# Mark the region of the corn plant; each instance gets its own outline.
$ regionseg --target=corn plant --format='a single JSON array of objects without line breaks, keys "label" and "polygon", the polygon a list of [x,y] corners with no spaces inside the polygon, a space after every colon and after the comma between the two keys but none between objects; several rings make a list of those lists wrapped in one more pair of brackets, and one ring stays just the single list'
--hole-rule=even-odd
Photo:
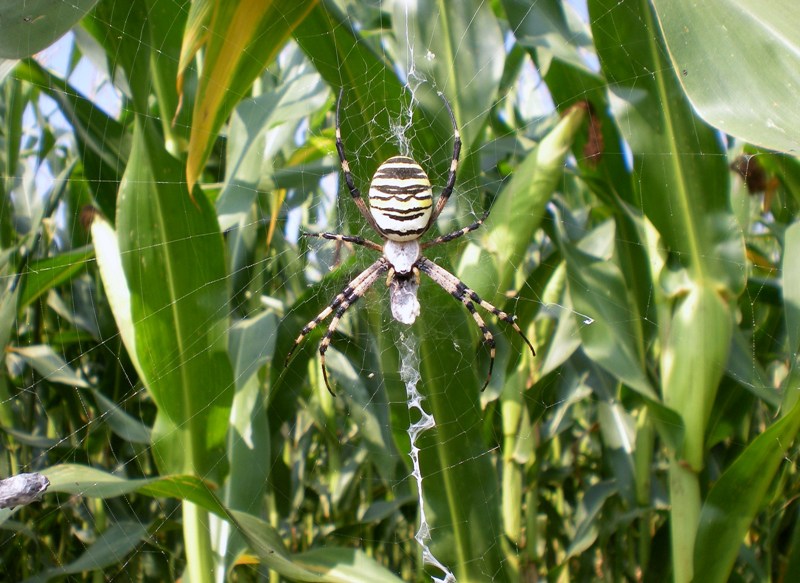
[{"label": "corn plant", "polygon": [[[800,165],[797,160],[800,9],[788,0],[762,3],[681,0],[440,2],[269,1],[78,0],[0,6],[0,271],[0,340],[7,359],[0,375],[1,478],[34,471],[50,481],[40,500],[0,504],[1,560],[8,580],[374,581],[427,581],[443,576],[427,562],[416,535],[459,581],[606,580],[658,581],[795,580],[800,574],[795,438],[800,427],[797,366],[800,341]],[[463,143],[457,181],[449,205],[432,227],[430,238],[465,227],[489,213],[479,228],[429,251],[430,257],[513,320],[536,348],[535,358],[507,322],[484,315],[497,352],[490,383],[481,391],[491,358],[486,335],[460,298],[422,280],[419,317],[412,327],[393,321],[386,288],[379,282],[342,316],[325,355],[335,396],[327,391],[317,349],[329,323],[319,323],[295,349],[303,324],[322,312],[375,257],[375,251],[302,233],[342,232],[375,240],[341,177],[335,130],[337,96],[342,95],[341,136],[355,183],[365,195],[377,166],[396,153],[413,156],[441,192],[452,164],[454,131],[440,91],[451,107]],[[412,466],[406,382],[411,374],[435,425],[418,439],[419,468]]]}]

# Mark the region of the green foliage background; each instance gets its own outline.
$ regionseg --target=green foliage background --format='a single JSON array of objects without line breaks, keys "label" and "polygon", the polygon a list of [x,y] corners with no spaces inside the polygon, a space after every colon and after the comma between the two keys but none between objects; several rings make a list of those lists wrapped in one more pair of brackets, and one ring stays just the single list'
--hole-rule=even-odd
[{"label": "green foliage background", "polygon": [[[800,9],[792,2],[587,1],[588,23],[573,4],[550,0],[432,2],[138,0],[86,2],[55,0],[0,7],[0,248],[0,339],[7,359],[0,375],[0,475],[39,471],[51,481],[41,503],[0,511],[0,563],[8,580],[425,581],[441,574],[425,570],[415,538],[419,513],[408,455],[408,415],[397,345],[418,338],[422,393],[438,427],[419,442],[432,550],[463,582],[556,580],[791,581],[800,578],[795,437],[800,427],[797,366],[800,341],[800,167],[797,157],[800,122]],[[461,304],[428,282],[421,290],[422,315],[411,332],[391,322],[381,284],[354,308],[334,337],[329,361],[339,397],[325,391],[315,350],[321,332],[312,333],[286,369],[282,363],[298,333],[372,257],[367,250],[297,241],[298,228],[370,235],[346,195],[334,206],[327,201],[326,178],[336,172],[332,109],[340,86],[345,90],[343,134],[362,191],[378,164],[398,150],[390,128],[408,118],[411,87],[416,95],[408,147],[440,185],[451,157],[452,130],[435,90],[447,95],[465,139],[458,184],[437,232],[460,228],[491,209],[483,228],[430,254],[487,299],[512,314],[537,348],[536,359],[502,323],[489,323],[499,342],[497,367],[487,392],[479,392],[488,361],[473,322]],[[119,114],[108,113],[108,101],[74,86],[86,61],[122,103]],[[32,56],[72,29],[66,72],[53,72]],[[539,107],[546,94],[556,107]]]}]

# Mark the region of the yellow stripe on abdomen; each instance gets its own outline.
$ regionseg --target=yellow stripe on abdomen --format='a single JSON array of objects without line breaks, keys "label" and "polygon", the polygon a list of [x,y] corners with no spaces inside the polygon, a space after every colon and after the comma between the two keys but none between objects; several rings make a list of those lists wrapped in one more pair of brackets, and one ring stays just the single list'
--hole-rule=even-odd
[{"label": "yellow stripe on abdomen", "polygon": [[370,211],[380,229],[387,238],[396,241],[407,241],[419,238],[427,228],[432,211],[432,194],[430,181],[422,168],[413,159],[403,156],[395,156],[384,162],[377,170],[370,185],[369,196]]}]

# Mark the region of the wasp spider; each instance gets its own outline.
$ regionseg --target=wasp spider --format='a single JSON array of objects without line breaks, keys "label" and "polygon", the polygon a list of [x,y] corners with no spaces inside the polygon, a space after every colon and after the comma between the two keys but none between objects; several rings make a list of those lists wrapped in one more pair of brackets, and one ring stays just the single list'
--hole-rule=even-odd
[{"label": "wasp spider", "polygon": [[339,92],[336,109],[336,146],[345,180],[353,201],[367,222],[383,240],[383,245],[360,237],[333,233],[303,233],[307,236],[352,243],[381,253],[380,257],[346,286],[322,312],[304,326],[286,358],[287,365],[296,348],[311,331],[332,313],[333,317],[319,346],[323,376],[327,388],[333,395],[325,363],[325,354],[342,316],[382,275],[386,274],[393,317],[404,324],[412,324],[420,312],[417,293],[421,271],[455,298],[463,303],[474,319],[490,352],[489,370],[482,389],[486,388],[491,378],[495,357],[495,339],[475,307],[475,303],[512,326],[535,355],[534,347],[515,322],[515,318],[482,299],[458,278],[422,255],[422,250],[451,241],[479,228],[489,213],[469,226],[423,243],[419,241],[441,213],[454,188],[461,146],[460,133],[451,107],[443,93],[439,92],[452,122],[454,133],[454,149],[447,182],[434,207],[430,181],[421,166],[411,158],[404,156],[391,157],[378,167],[370,185],[367,206],[354,182],[345,153],[340,131],[340,111],[343,90]]}]

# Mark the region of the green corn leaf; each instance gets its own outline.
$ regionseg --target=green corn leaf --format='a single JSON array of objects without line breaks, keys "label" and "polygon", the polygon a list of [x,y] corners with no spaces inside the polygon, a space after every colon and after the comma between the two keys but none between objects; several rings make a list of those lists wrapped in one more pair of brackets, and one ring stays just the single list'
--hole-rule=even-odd
[{"label": "green corn leaf", "polygon": [[800,267],[796,259],[800,250],[800,222],[796,222],[787,228],[785,235],[785,252],[782,272],[783,276],[783,291],[784,315],[790,351],[797,352],[800,348]]},{"label": "green corn leaf", "polygon": [[224,444],[234,386],[232,370],[227,353],[228,312],[222,239],[214,212],[203,195],[192,202],[181,177],[181,166],[167,154],[144,128],[137,126],[130,163],[121,186],[118,215],[119,247],[129,290],[137,356],[145,383],[160,409],[153,442],[163,469],[169,473],[196,473],[205,478],[219,479],[224,473]]},{"label": "green corn leaf", "polygon": [[370,152],[370,157],[355,164],[355,160],[350,162],[354,175],[367,180],[372,176],[380,163],[397,153],[394,145],[388,142],[384,137],[392,119],[400,119],[402,87],[395,74],[365,43],[361,42],[352,28],[352,24],[333,2],[324,1],[315,4],[307,16],[294,31],[294,37],[321,76],[331,87],[335,94],[344,89],[342,108],[342,135],[346,150],[352,152],[365,150]]},{"label": "green corn leaf", "polygon": [[89,388],[89,383],[73,368],[48,344],[12,348],[11,351],[23,359],[43,377],[46,381],[74,387]]},{"label": "green corn leaf", "polygon": [[636,342],[637,332],[629,318],[631,298],[620,268],[614,263],[588,254],[567,240],[560,212],[553,206],[558,244],[566,261],[569,282],[568,288],[574,311],[573,317],[579,320],[578,325],[586,354],[611,374],[647,398],[653,400],[657,398],[657,394],[644,370],[641,343]]},{"label": "green corn leaf", "polygon": [[44,570],[33,577],[26,579],[24,583],[43,583],[70,575],[78,575],[85,572],[99,570],[110,567],[123,561],[141,545],[145,542],[148,536],[149,526],[138,521],[127,520],[114,523],[95,540],[89,546],[84,553],[68,564]]},{"label": "green corn leaf", "polygon": [[[226,509],[206,483],[194,476],[178,475],[146,479],[128,479],[86,466],[74,464],[62,464],[47,469],[43,473],[50,481],[49,494],[60,492],[77,496],[95,497],[104,499],[136,493],[154,497],[168,497],[190,501],[214,514],[230,521],[245,538],[252,549],[269,568],[292,580],[309,582],[348,581],[355,583],[379,581],[395,582],[399,580],[360,551],[349,549],[330,549],[318,554],[312,552],[301,555],[290,555],[285,549],[279,533],[263,520],[247,513]],[[349,569],[346,565],[358,565],[357,570]],[[330,564],[334,559],[338,559],[335,565]]]},{"label": "green corn leaf", "polygon": [[[218,3],[211,13],[209,22],[196,22],[200,26],[208,26],[208,31],[204,36],[206,46],[192,120],[186,172],[190,190],[199,178],[213,147],[220,129],[241,97],[248,91],[257,77],[276,56],[294,29],[317,3],[317,0],[273,0],[255,3],[242,0]],[[183,47],[189,51],[197,50],[195,44]],[[189,58],[183,54],[180,62],[187,63]]]},{"label": "green corn leaf", "polygon": [[703,119],[731,135],[765,148],[797,154],[800,147],[800,139],[792,128],[800,127],[800,113],[794,105],[800,101],[800,38],[797,33],[800,21],[795,0],[773,0],[769,2],[754,0],[708,0],[700,3],[689,0],[653,0],[672,66],[680,74],[678,78],[694,108]]},{"label": "green corn leaf", "polygon": [[77,0],[66,2],[59,0],[34,0],[26,2],[4,2],[0,8],[0,59],[18,59],[32,55],[46,48],[62,36],[85,16],[98,0]]},{"label": "green corn leaf", "polygon": [[[630,146],[634,160],[633,178],[639,207],[657,229],[668,249],[682,266],[690,270],[690,277],[710,279],[727,288],[733,296],[743,290],[744,278],[740,266],[744,261],[744,249],[740,231],[734,223],[728,201],[729,170],[721,143],[715,131],[695,116],[678,83],[677,74],[664,59],[654,15],[649,3],[641,0],[624,6],[609,0],[592,0],[589,4],[597,49],[611,92],[615,98],[613,112],[620,131]],[[641,47],[636,59],[630,59],[629,46]]]},{"label": "green corn leaf", "polygon": [[18,301],[18,310],[22,309],[35,301],[51,289],[69,281],[86,268],[87,264],[94,259],[95,253],[93,248],[88,246],[50,257],[31,261],[28,265],[21,289]]},{"label": "green corn leaf", "polygon": [[756,514],[766,502],[767,492],[781,464],[785,462],[800,428],[800,404],[796,404],[793,408],[761,434],[756,437],[718,479],[707,496],[702,508],[694,552],[695,580],[712,583],[728,581],[735,561],[750,525]]},{"label": "green corn leaf", "polygon": [[[489,4],[475,0],[464,0],[457,2],[444,2],[432,0],[422,0],[415,2],[395,2],[392,23],[399,43],[398,58],[405,71],[414,70],[418,77],[408,80],[413,90],[418,79],[426,79],[433,89],[444,92],[449,96],[456,118],[460,125],[463,142],[468,150],[481,131],[497,92],[502,74],[505,52],[501,27],[493,14]],[[425,103],[433,104],[436,97],[428,90]]]}]

